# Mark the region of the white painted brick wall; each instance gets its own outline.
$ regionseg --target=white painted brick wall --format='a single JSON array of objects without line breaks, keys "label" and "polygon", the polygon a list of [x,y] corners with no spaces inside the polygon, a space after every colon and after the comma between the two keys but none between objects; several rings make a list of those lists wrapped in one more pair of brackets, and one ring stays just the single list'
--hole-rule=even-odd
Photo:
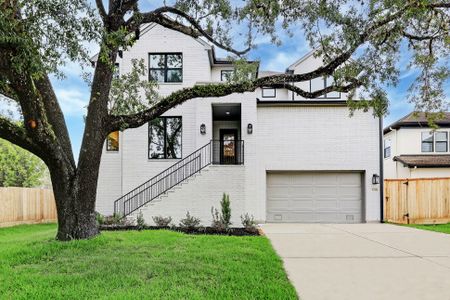
[{"label": "white painted brick wall", "polygon": [[[147,224],[154,224],[151,217],[160,215],[172,217],[174,224],[178,225],[179,221],[186,216],[187,210],[193,216],[200,218],[202,225],[207,226],[211,225],[212,218],[211,213],[212,205],[220,211],[220,203],[224,192],[230,195],[232,219],[233,226],[239,227],[241,223],[240,216],[245,213],[245,174],[243,166],[216,166],[212,165],[203,170],[198,174],[169,192],[146,205],[141,210]],[[137,210],[131,218],[135,218],[138,212]]]}]

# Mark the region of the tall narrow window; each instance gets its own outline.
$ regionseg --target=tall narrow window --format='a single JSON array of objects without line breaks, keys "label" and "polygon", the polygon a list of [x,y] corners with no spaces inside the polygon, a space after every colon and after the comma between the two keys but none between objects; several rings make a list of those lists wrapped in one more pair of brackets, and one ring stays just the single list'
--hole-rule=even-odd
[{"label": "tall narrow window", "polygon": [[385,139],[384,142],[384,158],[389,158],[391,155],[391,140],[389,139]]},{"label": "tall narrow window", "polygon": [[421,148],[422,152],[431,152],[435,151],[433,149],[434,138],[433,132],[422,132],[421,137],[422,141],[421,144]]},{"label": "tall narrow window", "polygon": [[172,159],[181,158],[182,152],[182,117],[160,117],[149,122],[149,147],[148,151],[149,159]]},{"label": "tall narrow window", "polygon": [[107,136],[106,145],[106,150],[109,151],[119,151],[119,131],[116,131],[112,132]]},{"label": "tall narrow window", "polygon": [[181,53],[149,53],[149,79],[160,83],[175,82],[182,82],[183,74],[183,61]]},{"label": "tall narrow window", "polygon": [[448,150],[448,133],[446,132],[435,132],[435,151],[438,152],[447,152]]}]

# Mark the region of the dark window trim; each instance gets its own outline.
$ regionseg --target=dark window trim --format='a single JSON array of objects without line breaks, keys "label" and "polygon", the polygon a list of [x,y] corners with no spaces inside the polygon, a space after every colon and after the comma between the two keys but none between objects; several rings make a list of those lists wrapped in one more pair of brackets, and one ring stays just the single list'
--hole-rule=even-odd
[{"label": "dark window trim", "polygon": [[[106,142],[106,151],[109,152],[119,152],[120,146],[120,132],[118,132],[118,148],[116,149],[111,149],[109,146],[109,141],[108,143],[109,135],[109,134],[107,135]],[[113,133],[112,131],[110,134]]]},{"label": "dark window trim", "polygon": [[[164,153],[163,151],[164,157],[158,158],[152,158],[150,155],[151,133],[150,129],[151,125],[149,121],[148,123],[148,152],[148,159],[151,160],[173,160],[182,159],[183,157],[183,120],[182,116],[160,116],[159,119],[164,119],[164,147],[163,145]],[[181,119],[182,128],[181,131],[181,143],[180,148],[181,146],[180,153],[180,157],[178,158],[167,158],[166,155],[166,138],[167,134],[166,132],[167,126],[166,128],[166,123],[168,118],[177,118]]]},{"label": "dark window trim", "polygon": [[221,81],[223,82],[228,80],[224,80],[223,76],[224,76],[225,73],[232,73],[235,71],[232,69],[229,69],[225,70],[221,70]]},{"label": "dark window trim", "polygon": [[[316,98],[319,99],[340,99],[342,95],[341,96],[341,92],[338,92],[338,96],[336,97],[328,97],[327,95],[328,93],[325,94],[318,97]],[[322,77],[323,81],[323,88],[326,88],[327,86],[326,79],[327,79],[326,77]],[[309,80],[310,93],[312,93],[312,80],[313,79]]]},{"label": "dark window trim", "polygon": [[[389,139],[385,139],[384,142],[384,146],[383,150],[384,148],[383,154],[384,152],[384,158],[388,158],[391,157],[391,145],[387,146],[386,147],[386,142],[389,140],[390,143],[392,141]],[[387,155],[388,154],[390,155]]]},{"label": "dark window trim", "polygon": [[[424,141],[423,137],[423,133],[430,133],[428,132],[421,132],[421,152],[424,153],[430,153],[434,152],[435,148],[434,150],[434,145],[435,139],[434,134],[435,133],[431,134],[432,140],[431,142],[427,141]],[[431,151],[424,151],[422,147],[424,143],[427,144],[431,144]]]},{"label": "dark window trim", "polygon": [[[151,75],[151,71],[154,70],[164,71],[164,81],[162,82],[157,82],[160,83],[182,83],[183,81],[183,53],[181,52],[149,52],[148,55],[148,80],[150,81],[152,80]],[[167,65],[167,56],[169,55],[181,55],[181,68],[168,68]],[[164,68],[153,68],[149,65],[151,64],[150,57],[152,55],[164,55]],[[167,72],[171,70],[181,70],[181,81],[167,81]]]},{"label": "dark window trim", "polygon": [[[263,87],[261,88],[262,92],[262,98],[276,98],[276,94],[277,92],[276,88],[270,87]],[[274,95],[272,96],[265,96],[264,94],[264,90],[272,90],[274,91]]]}]

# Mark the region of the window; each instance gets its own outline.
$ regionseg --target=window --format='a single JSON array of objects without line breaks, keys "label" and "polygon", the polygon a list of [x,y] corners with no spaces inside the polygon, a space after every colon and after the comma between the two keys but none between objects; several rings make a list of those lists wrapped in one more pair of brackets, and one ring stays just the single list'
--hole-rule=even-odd
[{"label": "window", "polygon": [[119,131],[116,131],[112,132],[107,136],[106,145],[106,150],[109,151],[119,151]]},{"label": "window", "polygon": [[234,70],[221,70],[221,81],[230,81],[232,78]]},{"label": "window", "polygon": [[422,132],[421,137],[422,141],[421,148],[422,152],[433,152],[433,141],[434,139],[433,132]]},{"label": "window", "polygon": [[114,71],[113,73],[113,77],[114,79],[118,79],[120,76],[120,71],[119,67],[120,67],[119,63],[115,63]]},{"label": "window", "polygon": [[182,53],[175,53],[157,54],[149,53],[149,80],[153,80],[160,83],[175,82],[182,82],[183,73],[182,66]]},{"label": "window", "polygon": [[[334,81],[333,77],[329,76],[330,77],[320,77],[310,80],[310,92],[314,92],[323,89],[332,85],[333,85]],[[327,93],[326,95],[322,95],[317,98],[337,99],[341,98],[341,93],[339,92],[334,91],[334,92]]]},{"label": "window", "polygon": [[262,90],[262,97],[265,98],[272,98],[276,97],[276,90],[275,88],[263,87]]},{"label": "window", "polygon": [[435,151],[438,152],[447,152],[448,150],[448,133],[446,132],[435,132]]},{"label": "window", "polygon": [[391,155],[391,141],[390,139],[386,139],[385,141],[384,139],[384,158],[389,158]]},{"label": "window", "polygon": [[181,158],[182,150],[182,117],[160,117],[149,122],[149,144],[148,153],[149,159],[174,159]]}]

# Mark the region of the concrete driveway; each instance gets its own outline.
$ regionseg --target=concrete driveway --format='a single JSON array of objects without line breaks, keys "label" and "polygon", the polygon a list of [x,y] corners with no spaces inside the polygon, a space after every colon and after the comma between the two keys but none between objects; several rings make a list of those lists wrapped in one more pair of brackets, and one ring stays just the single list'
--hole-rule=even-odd
[{"label": "concrete driveway", "polygon": [[375,299],[379,300],[384,299],[429,299],[450,300],[450,235],[386,224],[265,224],[260,226],[271,241],[274,248],[283,259],[285,268],[299,295],[302,300],[333,299]]}]

